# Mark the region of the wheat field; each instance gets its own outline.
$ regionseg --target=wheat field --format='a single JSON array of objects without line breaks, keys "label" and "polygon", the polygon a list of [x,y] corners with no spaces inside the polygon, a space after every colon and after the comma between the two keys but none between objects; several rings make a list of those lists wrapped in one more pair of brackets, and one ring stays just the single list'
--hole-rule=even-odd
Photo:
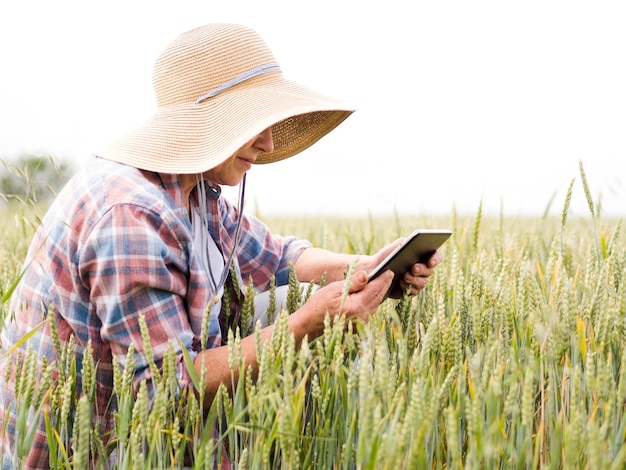
[{"label": "wheat field", "polygon": [[[285,325],[286,312],[278,316],[272,343],[258,344],[260,369],[257,379],[241,373],[231,396],[223,388],[206,414],[199,407],[201,396],[175,394],[174,357],[169,356],[158,373],[157,394],[149,401],[145,387],[132,394],[130,372],[118,368],[115,377],[118,412],[115,440],[98,434],[91,426],[95,389],[89,381],[97,364],[87,350],[82,362],[85,392],[78,397],[73,386],[77,367],[71,344],[63,348],[60,364],[49,364],[37,381],[32,353],[22,356],[18,405],[21,417],[33,413],[46,421],[52,464],[56,468],[141,468],[212,468],[227,454],[237,468],[438,469],[620,469],[626,466],[626,375],[621,372],[626,360],[626,256],[621,220],[604,220],[589,197],[589,216],[576,219],[567,217],[571,186],[560,217],[516,218],[484,217],[480,206],[472,216],[410,217],[392,217],[388,219],[278,218],[266,221],[277,232],[309,238],[314,245],[338,251],[369,253],[418,227],[453,229],[453,237],[441,248],[445,259],[417,298],[384,302],[368,324],[328,323],[323,336],[296,349]],[[5,229],[0,243],[1,295],[0,317],[8,317],[7,300],[21,271],[21,261],[38,220],[32,210],[14,206],[3,215]],[[238,335],[229,338],[231,368],[239,366]],[[15,447],[26,453],[30,445],[28,429],[24,428]],[[51,367],[59,371],[59,382],[48,380]],[[298,295],[293,295],[289,309],[298,308]],[[194,378],[202,390],[202,376]]]}]

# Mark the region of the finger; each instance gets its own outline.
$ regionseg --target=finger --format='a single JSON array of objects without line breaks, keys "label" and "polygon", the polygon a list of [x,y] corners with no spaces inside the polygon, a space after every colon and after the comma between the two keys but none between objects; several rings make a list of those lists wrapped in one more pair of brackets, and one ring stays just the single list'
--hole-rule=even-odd
[{"label": "finger", "polygon": [[369,312],[368,314],[375,311],[384,299],[391,286],[394,276],[392,271],[389,270],[384,272],[373,280],[367,282],[367,276],[365,277],[367,289],[367,294],[363,296],[359,296],[359,301],[363,310]]},{"label": "finger", "polygon": [[433,268],[440,264],[443,260],[443,255],[438,249],[430,258],[428,261],[427,265],[429,268]]},{"label": "finger", "polygon": [[368,281],[366,273],[363,271],[356,271],[352,277],[349,292],[352,293],[357,292],[363,289],[367,285]]},{"label": "finger", "polygon": [[433,274],[435,267],[441,263],[443,259],[443,255],[437,250],[426,263],[416,263],[411,267],[410,272],[413,276],[425,276],[427,277]]},{"label": "finger", "polygon": [[[416,278],[419,277],[428,277],[433,274],[433,268],[428,267],[428,265],[421,263],[416,263],[411,268],[405,275]],[[405,278],[410,284],[410,278]]]},{"label": "finger", "polygon": [[365,281],[365,285],[372,286],[372,288],[377,290],[381,290],[389,289],[394,277],[394,273],[390,270],[386,270],[378,276],[372,280],[368,282],[367,277],[363,271]]},{"label": "finger", "polygon": [[413,276],[408,273],[406,273],[400,283],[401,287],[405,290],[409,287],[411,288],[411,294],[415,295],[425,288],[427,284],[428,280],[428,276],[424,275],[420,276]]}]

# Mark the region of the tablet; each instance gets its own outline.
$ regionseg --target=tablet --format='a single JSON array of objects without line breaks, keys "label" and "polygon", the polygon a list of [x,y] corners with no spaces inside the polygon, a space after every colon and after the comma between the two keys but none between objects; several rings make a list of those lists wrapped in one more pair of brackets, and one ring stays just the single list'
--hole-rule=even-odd
[{"label": "tablet", "polygon": [[368,281],[374,279],[381,273],[387,270],[392,270],[395,274],[393,281],[387,296],[394,298],[401,298],[403,294],[400,284],[403,274],[407,272],[411,266],[419,262],[426,262],[435,252],[451,235],[451,230],[443,229],[418,229],[412,233],[393,251],[369,274]]}]

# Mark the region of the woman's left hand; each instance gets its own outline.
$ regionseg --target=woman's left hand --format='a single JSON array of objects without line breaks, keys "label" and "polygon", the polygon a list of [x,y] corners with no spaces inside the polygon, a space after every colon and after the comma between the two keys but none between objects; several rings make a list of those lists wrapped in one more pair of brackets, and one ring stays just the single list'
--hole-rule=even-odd
[{"label": "woman's left hand", "polygon": [[443,255],[440,251],[436,251],[429,259],[426,263],[416,263],[404,274],[400,282],[400,286],[404,292],[410,287],[410,295],[417,295],[426,286],[428,279],[434,272],[435,267],[440,264],[443,259]]}]

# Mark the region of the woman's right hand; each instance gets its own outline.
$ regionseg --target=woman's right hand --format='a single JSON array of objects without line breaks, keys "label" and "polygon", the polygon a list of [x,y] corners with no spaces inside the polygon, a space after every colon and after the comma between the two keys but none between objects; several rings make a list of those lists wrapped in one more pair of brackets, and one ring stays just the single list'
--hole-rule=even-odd
[{"label": "woman's right hand", "polygon": [[[358,320],[367,322],[372,314],[376,311],[380,304],[384,299],[393,279],[393,273],[389,270],[368,283],[367,274],[363,271],[356,271],[349,281],[338,281],[328,284],[311,295],[305,304],[290,316],[290,326],[298,342],[305,336],[311,339],[323,333],[325,315],[329,314],[331,320],[342,314],[347,320]],[[350,282],[349,291],[342,304],[342,294],[345,282]]]}]

